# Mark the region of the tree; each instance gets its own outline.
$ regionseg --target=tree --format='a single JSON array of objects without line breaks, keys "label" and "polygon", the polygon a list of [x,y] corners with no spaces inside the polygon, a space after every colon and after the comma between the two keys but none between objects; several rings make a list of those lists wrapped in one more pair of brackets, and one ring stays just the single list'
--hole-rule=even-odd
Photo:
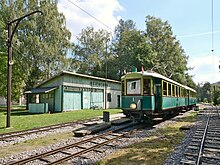
[{"label": "tree", "polygon": [[149,64],[149,60],[152,56],[151,49],[147,43],[146,42],[146,38],[143,33],[143,32],[136,29],[135,24],[132,20],[129,20],[125,21],[121,19],[115,29],[114,38],[112,45],[113,58],[109,62],[110,73],[109,77],[112,78],[120,80],[120,78],[124,73],[126,71],[131,71],[131,68],[136,67],[139,71],[143,65],[148,66]]},{"label": "tree", "polygon": [[163,22],[161,19],[150,16],[146,16],[146,33],[147,41],[150,45],[155,58],[150,59],[153,66],[153,70],[154,70],[159,73],[176,81],[187,85],[186,76],[190,82],[192,82],[191,77],[186,74],[189,68],[187,68],[187,62],[188,58],[185,54],[184,51],[180,45],[179,41],[173,36],[172,28],[168,23],[167,21]]},{"label": "tree", "polygon": [[7,82],[7,52],[5,39],[7,35],[6,32],[5,28],[5,24],[2,22],[2,18],[0,14],[0,44],[1,42],[0,47],[0,76],[1,74],[0,79],[0,96],[6,96],[6,94],[7,94],[5,89],[7,89],[7,84],[6,86]]},{"label": "tree", "polygon": [[214,105],[219,105],[220,103],[220,90],[219,86],[214,86],[214,91],[213,92],[214,94],[213,99]]},{"label": "tree", "polygon": [[206,102],[211,102],[212,100],[211,95],[212,97],[212,88],[210,83],[208,82],[207,82],[203,84],[199,84],[196,86],[197,96],[197,100],[200,101],[204,101],[204,99],[208,101]]},{"label": "tree", "polygon": [[143,32],[134,29],[132,30],[127,30],[121,33],[120,36],[121,37],[119,41],[115,47],[114,51],[117,55],[113,61],[108,65],[111,65],[115,67],[109,67],[115,70],[111,70],[112,76],[117,75],[116,79],[120,79],[120,78],[124,73],[122,72],[127,71],[131,71],[131,68],[136,67],[139,71],[143,65],[147,66],[150,65],[150,60],[149,60],[152,56],[151,50],[149,46],[146,42],[146,37],[141,33]]},{"label": "tree", "polygon": [[13,59],[14,63],[13,67],[12,86],[12,98],[17,98],[17,96],[21,94],[22,88],[29,89],[36,85],[40,81],[44,80],[50,77],[65,68],[66,60],[66,56],[68,49],[70,45],[70,32],[66,29],[65,18],[63,14],[58,12],[57,5],[56,1],[40,1],[40,3],[37,1],[27,1],[28,3],[23,2],[25,1],[9,1],[10,3],[8,5],[8,1],[2,0],[0,3],[0,14],[2,17],[2,22],[6,22],[9,20],[13,20],[33,11],[40,10],[44,13],[43,17],[36,14],[26,18],[20,22],[15,32],[13,39]]},{"label": "tree", "polygon": [[104,30],[100,30],[94,31],[96,30],[92,27],[88,27],[84,29],[83,29],[77,38],[78,43],[73,45],[72,46],[73,53],[72,56],[73,63],[74,65],[72,69],[80,73],[93,75],[94,76],[104,77],[105,75],[105,71],[104,67],[107,59],[106,48],[110,38],[110,34],[106,31]]}]

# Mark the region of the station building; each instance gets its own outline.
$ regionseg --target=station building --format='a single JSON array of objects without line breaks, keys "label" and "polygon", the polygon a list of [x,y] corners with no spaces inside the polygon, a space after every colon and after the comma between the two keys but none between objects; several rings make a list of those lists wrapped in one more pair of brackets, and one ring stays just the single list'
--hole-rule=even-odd
[{"label": "station building", "polygon": [[100,109],[119,108],[121,105],[121,82],[119,81],[113,80],[81,74],[66,71],[62,71],[62,72],[47,80],[43,82],[34,88],[30,90],[25,92],[27,96],[27,107],[30,113],[36,113],[59,112],[76,110],[85,109]]}]

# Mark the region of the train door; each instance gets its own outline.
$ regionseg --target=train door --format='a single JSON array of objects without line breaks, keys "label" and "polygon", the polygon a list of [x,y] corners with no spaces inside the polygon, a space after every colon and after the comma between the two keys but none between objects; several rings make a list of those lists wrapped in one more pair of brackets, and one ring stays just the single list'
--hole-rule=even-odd
[{"label": "train door", "polygon": [[162,100],[162,88],[161,81],[160,81],[157,79],[155,79],[155,88],[154,86],[155,89],[154,94],[155,98],[154,96],[155,100],[155,111],[153,112],[158,112],[161,108],[162,102],[161,104]]}]

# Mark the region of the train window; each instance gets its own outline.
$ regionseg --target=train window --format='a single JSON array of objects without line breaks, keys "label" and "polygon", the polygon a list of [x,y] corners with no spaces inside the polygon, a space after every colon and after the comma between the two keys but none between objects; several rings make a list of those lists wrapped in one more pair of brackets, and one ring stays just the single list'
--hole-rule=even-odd
[{"label": "train window", "polygon": [[176,86],[176,95],[178,98],[179,94],[179,88],[180,87]]},{"label": "train window", "polygon": [[141,94],[140,85],[140,80],[127,80],[127,92],[128,96],[130,94],[139,94],[140,95]]},{"label": "train window", "polygon": [[176,93],[175,92],[176,86],[174,85],[172,85],[172,96],[175,96]]},{"label": "train window", "polygon": [[169,82],[168,84],[168,95],[171,96],[172,94],[172,86]]},{"label": "train window", "polygon": [[144,79],[144,82],[143,85],[144,83],[143,88],[144,95],[150,95],[151,84],[150,83],[150,79]]},{"label": "train window", "polygon": [[181,87],[179,87],[179,97],[183,96],[181,94]]},{"label": "train window", "polygon": [[186,95],[184,95],[188,97],[189,95],[189,90],[186,90]]},{"label": "train window", "polygon": [[166,96],[167,96],[167,82],[163,81],[163,95]]}]

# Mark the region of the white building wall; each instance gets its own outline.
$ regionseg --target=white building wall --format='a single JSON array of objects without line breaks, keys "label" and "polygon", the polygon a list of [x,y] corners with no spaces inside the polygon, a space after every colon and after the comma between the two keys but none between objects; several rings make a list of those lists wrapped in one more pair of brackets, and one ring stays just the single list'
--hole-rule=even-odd
[{"label": "white building wall", "polygon": [[[107,109],[115,108],[119,108],[118,105],[119,104],[121,108],[121,91],[115,90],[107,90],[107,93],[111,93],[111,102],[108,102],[107,100]],[[120,101],[118,104],[118,96],[120,96]]]}]

